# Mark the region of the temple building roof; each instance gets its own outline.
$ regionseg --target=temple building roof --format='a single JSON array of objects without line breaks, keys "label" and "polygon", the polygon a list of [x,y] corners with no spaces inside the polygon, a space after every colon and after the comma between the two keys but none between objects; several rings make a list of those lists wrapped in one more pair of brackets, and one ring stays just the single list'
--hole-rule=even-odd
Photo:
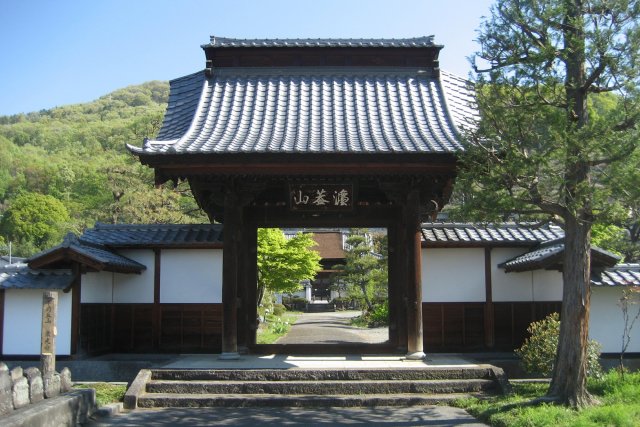
[{"label": "temple building roof", "polygon": [[314,38],[268,39],[244,39],[220,37],[212,35],[210,38],[210,43],[202,46],[203,48],[212,47],[232,48],[245,47],[251,48],[260,47],[280,47],[284,48],[297,47],[377,47],[402,47],[406,48],[419,47],[430,47],[435,46],[433,36],[426,36],[411,38],[388,39],[366,38]]},{"label": "temple building roof", "polygon": [[[146,156],[181,154],[245,154],[249,153],[316,154],[412,154],[453,153],[462,150],[460,134],[463,128],[472,126],[477,117],[472,89],[467,81],[437,68],[437,51],[442,47],[433,44],[432,37],[405,39],[327,39],[247,40],[212,37],[210,44],[202,46],[210,58],[207,69],[172,81],[168,105],[162,128],[155,140],[146,140],[142,147],[127,146],[133,153]],[[348,65],[298,65],[295,58],[277,56],[286,49],[306,54],[329,50],[348,51],[341,60]],[[385,65],[375,66],[375,54],[357,55],[380,48],[387,52],[413,52],[401,58],[391,55]],[[240,53],[233,53],[233,59],[225,59],[224,53],[247,50],[260,51],[249,61]],[[261,66],[263,57],[278,64],[274,66]]]}]

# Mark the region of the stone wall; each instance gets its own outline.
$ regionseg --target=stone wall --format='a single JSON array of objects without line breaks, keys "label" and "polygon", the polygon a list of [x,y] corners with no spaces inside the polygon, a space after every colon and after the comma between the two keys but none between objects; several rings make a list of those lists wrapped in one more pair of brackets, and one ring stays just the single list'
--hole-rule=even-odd
[{"label": "stone wall", "polygon": [[65,368],[59,373],[55,372],[51,374],[43,376],[39,369],[35,367],[31,367],[23,370],[23,367],[15,367],[10,370],[5,363],[0,362],[0,416],[10,414],[13,410],[22,408],[59,395],[66,392],[71,391],[72,385],[70,369]]}]

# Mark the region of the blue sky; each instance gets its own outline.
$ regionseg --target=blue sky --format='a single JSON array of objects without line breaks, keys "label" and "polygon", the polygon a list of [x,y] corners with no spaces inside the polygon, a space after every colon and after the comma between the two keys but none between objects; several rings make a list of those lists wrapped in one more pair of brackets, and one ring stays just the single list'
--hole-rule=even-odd
[{"label": "blue sky", "polygon": [[199,45],[209,42],[209,35],[243,38],[396,38],[434,35],[436,43],[445,45],[440,55],[441,68],[466,77],[470,69],[467,59],[478,47],[474,41],[482,16],[489,16],[490,0],[126,0],[3,0],[0,4],[0,39],[2,43],[2,55],[0,59],[0,116],[35,111],[62,105],[90,101],[119,88],[152,80],[170,80],[204,68],[204,54]]}]

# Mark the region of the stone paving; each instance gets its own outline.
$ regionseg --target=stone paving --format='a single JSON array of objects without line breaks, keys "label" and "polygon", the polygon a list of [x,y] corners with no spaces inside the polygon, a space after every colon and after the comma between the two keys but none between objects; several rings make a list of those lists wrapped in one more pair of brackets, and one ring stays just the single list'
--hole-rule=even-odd
[{"label": "stone paving", "polygon": [[461,409],[442,406],[418,406],[414,407],[338,408],[309,409],[305,408],[171,408],[144,410],[138,410],[92,421],[86,426],[209,426],[213,425],[236,426],[342,426],[358,425],[367,426],[440,426],[445,427],[456,426],[477,427],[486,426]]}]

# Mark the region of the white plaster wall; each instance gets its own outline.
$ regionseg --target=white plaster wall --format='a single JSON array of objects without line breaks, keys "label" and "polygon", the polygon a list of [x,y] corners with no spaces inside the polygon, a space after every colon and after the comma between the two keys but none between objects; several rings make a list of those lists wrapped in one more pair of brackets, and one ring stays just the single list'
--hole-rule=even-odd
[{"label": "white plaster wall", "polygon": [[140,274],[128,274],[114,273],[113,278],[113,303],[153,303],[154,295],[154,252],[150,249],[145,250],[121,250],[117,252],[122,255],[138,262],[146,266],[146,269]]},{"label": "white plaster wall", "polygon": [[504,269],[497,267],[503,262],[513,258],[526,252],[526,249],[520,248],[493,248],[491,252],[492,297],[494,302],[515,301],[561,301],[562,297],[562,275],[559,271],[536,270],[532,272],[515,272],[505,273]]},{"label": "white plaster wall", "polygon": [[563,285],[562,273],[558,271],[546,270],[537,270],[533,272],[534,294],[534,301],[562,301]]},{"label": "white plaster wall", "polygon": [[161,251],[160,274],[160,303],[222,303],[222,250],[202,249],[166,249]]},{"label": "white plaster wall", "polygon": [[[623,329],[624,324],[621,310],[617,303],[622,294],[624,287],[598,287],[592,286],[589,332],[591,338],[597,340],[602,346],[602,353],[619,353],[621,349]],[[637,322],[631,332],[631,342],[626,352],[640,352],[640,323]],[[630,312],[634,315],[640,307],[635,305]]]},{"label": "white plaster wall", "polygon": [[494,302],[515,301],[532,301],[534,297],[533,273],[529,272],[515,272],[505,273],[504,269],[499,268],[498,265],[527,251],[523,248],[493,248],[491,254],[492,298]]},{"label": "white plaster wall", "polygon": [[422,248],[422,302],[485,302],[484,248]]},{"label": "white plaster wall", "polygon": [[83,274],[81,280],[81,303],[113,303],[113,287],[114,275],[110,272],[93,272],[89,273]]},{"label": "white plaster wall", "polygon": [[[3,355],[40,355],[43,290],[39,289],[6,289],[5,295],[3,341]],[[58,301],[56,351],[56,355],[69,355],[71,339],[71,308],[72,292],[64,293],[60,291],[58,295]]]}]

